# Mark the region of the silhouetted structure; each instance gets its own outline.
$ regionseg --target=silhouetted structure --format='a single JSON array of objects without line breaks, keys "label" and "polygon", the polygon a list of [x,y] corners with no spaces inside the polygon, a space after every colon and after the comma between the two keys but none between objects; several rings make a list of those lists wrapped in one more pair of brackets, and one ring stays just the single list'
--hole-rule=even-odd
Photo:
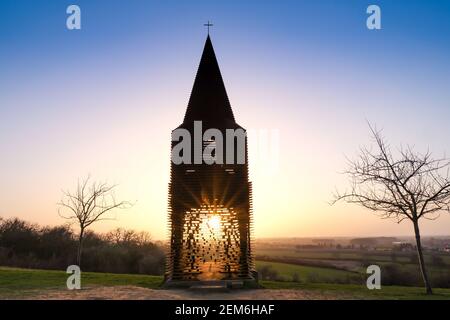
[{"label": "silhouetted structure", "polygon": [[[171,178],[169,189],[170,252],[168,258],[166,272],[166,283],[172,283],[195,280],[255,280],[256,276],[251,248],[251,184],[248,179],[247,142],[245,137],[245,164],[237,164],[237,142],[234,148],[234,164],[194,164],[194,152],[191,153],[192,164],[171,164]],[[223,132],[225,146],[225,129],[244,129],[236,123],[231,107],[209,35],[208,34],[183,123],[178,128],[187,129],[191,134],[192,151],[194,147],[194,121],[202,121],[202,134],[209,128],[215,128]],[[214,139],[202,143],[202,149],[215,144]],[[224,160],[226,157],[226,150],[224,150]],[[172,148],[177,143],[173,141]]]}]

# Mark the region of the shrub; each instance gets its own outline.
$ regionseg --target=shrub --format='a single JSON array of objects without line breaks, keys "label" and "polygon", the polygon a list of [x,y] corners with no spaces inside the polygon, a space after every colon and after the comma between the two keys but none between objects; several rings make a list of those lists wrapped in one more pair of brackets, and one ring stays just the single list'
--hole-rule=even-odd
[{"label": "shrub", "polygon": [[431,264],[437,267],[442,267],[447,265],[442,257],[442,256],[434,254],[431,258]]},{"label": "shrub", "polygon": [[295,271],[292,275],[292,281],[295,282],[300,282],[300,277],[298,273],[296,272]]},{"label": "shrub", "polygon": [[257,270],[260,277],[260,279],[265,280],[277,281],[281,280],[281,278],[276,270],[270,265],[265,265],[263,266],[258,268],[258,270]]},{"label": "shrub", "polygon": [[420,286],[421,282],[420,273],[418,272],[414,272],[408,269],[397,264],[388,264],[381,267],[381,276],[382,284],[387,285],[395,285],[416,286]]}]

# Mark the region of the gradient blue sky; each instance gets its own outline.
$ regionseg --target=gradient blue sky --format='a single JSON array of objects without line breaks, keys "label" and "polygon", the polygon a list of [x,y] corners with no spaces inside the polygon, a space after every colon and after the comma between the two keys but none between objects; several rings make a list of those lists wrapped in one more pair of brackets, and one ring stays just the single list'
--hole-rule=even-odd
[{"label": "gradient blue sky", "polygon": [[[411,226],[406,222],[398,226],[391,221],[383,221],[359,208],[345,205],[331,207],[327,204],[335,187],[345,187],[345,180],[339,173],[345,166],[345,155],[352,156],[359,146],[370,142],[366,119],[380,127],[393,145],[411,143],[421,150],[428,147],[438,155],[450,152],[450,1],[221,1],[19,1],[1,0],[0,6],[0,217],[16,216],[44,224],[61,224],[56,207],[62,188],[73,188],[77,179],[90,173],[97,179],[119,183],[118,196],[138,202],[133,209],[119,215],[117,221],[105,223],[96,228],[101,231],[120,226],[149,231],[157,238],[165,238],[170,133],[182,120],[206,35],[203,23],[210,19],[214,24],[211,35],[237,121],[248,129],[274,129],[280,132],[280,167],[278,173],[268,173],[250,161],[251,178],[254,184],[255,234],[262,236],[411,235]],[[382,31],[369,31],[366,27],[366,9],[369,4],[378,4],[382,11]],[[78,4],[82,11],[82,30],[72,31],[66,29],[66,9],[69,4]],[[423,222],[423,234],[448,234],[450,218],[447,214],[437,222]]]}]

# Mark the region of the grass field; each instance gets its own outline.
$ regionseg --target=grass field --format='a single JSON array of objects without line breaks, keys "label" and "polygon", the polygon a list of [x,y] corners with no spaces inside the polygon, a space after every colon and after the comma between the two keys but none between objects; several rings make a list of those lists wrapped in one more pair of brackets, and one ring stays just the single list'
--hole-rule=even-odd
[{"label": "grass field", "polygon": [[[66,289],[66,280],[69,275],[63,271],[51,270],[45,270],[25,269],[0,267],[0,297],[15,296],[25,295],[30,293],[34,290],[51,289]],[[160,276],[120,274],[82,272],[81,286],[91,286],[100,285],[105,286],[128,285],[150,288],[158,288],[161,283],[163,278]]]},{"label": "grass field", "polygon": [[[290,248],[275,248],[271,249],[267,248],[257,250],[257,256],[266,256],[274,258],[279,257],[283,257],[305,259],[328,260],[368,260],[376,262],[386,262],[407,263],[411,263],[411,256],[415,256],[416,252],[397,252],[393,255],[392,252],[375,251],[339,250],[328,250],[324,249],[320,250],[297,250]],[[444,262],[450,264],[450,254],[438,254]],[[429,254],[425,254],[425,261],[429,264],[433,257]]]},{"label": "grass field", "polygon": [[294,274],[297,274],[299,278],[299,282],[306,283],[311,282],[320,283],[333,282],[338,283],[343,282],[347,282],[351,279],[360,278],[359,274],[354,272],[347,271],[328,268],[315,267],[298,265],[284,263],[260,261],[256,262],[257,269],[266,266],[270,266],[277,271],[279,275],[283,278],[288,281],[292,281]]},{"label": "grass field", "polygon": [[[410,263],[411,256],[415,256],[415,252],[410,252],[406,253],[398,252],[394,255],[390,252],[385,252],[351,251],[347,252],[348,250],[343,251],[333,250],[294,250],[291,248],[276,248],[272,249],[266,248],[259,248],[256,252],[258,256],[266,256],[274,258],[279,257],[285,257],[305,259],[330,260],[368,260],[376,262],[387,262],[406,263]],[[439,254],[443,261],[450,264],[450,255],[446,254]],[[425,254],[425,259],[427,263],[430,263],[432,258],[430,254]]]},{"label": "grass field", "polygon": [[[281,282],[277,281],[261,281],[261,285],[265,288],[270,289],[287,289],[313,291],[324,294],[333,298],[342,299],[450,299],[450,289],[435,289],[436,294],[431,297],[425,295],[423,288],[391,286],[385,286],[380,290],[368,290],[364,285],[360,285],[289,282],[285,281]],[[64,271],[46,270],[37,270],[13,268],[0,267],[0,298],[15,298],[32,297],[36,292],[51,289],[58,289],[65,290],[65,284],[68,275]],[[161,283],[163,278],[158,276],[117,274],[82,272],[82,286],[117,286],[121,285],[134,286],[154,289],[158,289]],[[308,272],[323,272],[323,276],[328,276],[329,270],[311,270],[307,267],[291,266],[278,266],[280,271],[288,275],[292,272],[298,272],[304,275]],[[342,276],[340,271],[332,270],[337,273],[332,276]]]},{"label": "grass field", "polygon": [[[297,250],[293,248],[259,248],[256,258],[265,261],[265,265],[271,265],[285,280],[292,280],[292,276],[295,272],[300,278],[300,282],[351,284],[361,283],[360,279],[366,278],[366,265],[375,264],[381,266],[384,271],[382,275],[384,283],[403,285],[421,285],[422,281],[418,261],[410,261],[416,255],[412,252],[402,252],[351,250],[321,249],[311,250]],[[450,255],[443,253],[427,253],[426,256],[428,276],[433,286],[447,288],[449,287],[450,271]],[[440,257],[440,264],[433,264],[433,258]],[[313,267],[309,271],[306,266]],[[273,280],[278,278],[267,278]],[[332,271],[342,271],[337,273]]]},{"label": "grass field", "polygon": [[414,287],[392,286],[384,286],[379,290],[369,290],[363,285],[339,284],[300,283],[288,282],[260,281],[265,288],[272,289],[287,289],[304,290],[317,291],[327,296],[333,296],[339,299],[366,299],[389,300],[450,300],[450,289],[434,289],[434,293],[431,297],[425,294],[424,288]]}]

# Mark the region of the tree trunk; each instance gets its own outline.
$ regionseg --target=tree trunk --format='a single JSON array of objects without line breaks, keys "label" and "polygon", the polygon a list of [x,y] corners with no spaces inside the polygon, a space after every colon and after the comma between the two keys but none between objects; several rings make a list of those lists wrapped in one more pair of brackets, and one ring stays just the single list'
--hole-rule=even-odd
[{"label": "tree trunk", "polygon": [[422,250],[419,227],[418,223],[418,219],[417,218],[413,220],[417,250],[419,260],[420,268],[423,280],[426,287],[426,293],[431,295],[432,293],[432,289],[428,277],[426,270],[424,258]]},{"label": "tree trunk", "polygon": [[78,242],[77,259],[77,264],[80,268],[81,270],[81,265],[82,247],[83,243],[84,229],[80,229],[79,241]]}]

